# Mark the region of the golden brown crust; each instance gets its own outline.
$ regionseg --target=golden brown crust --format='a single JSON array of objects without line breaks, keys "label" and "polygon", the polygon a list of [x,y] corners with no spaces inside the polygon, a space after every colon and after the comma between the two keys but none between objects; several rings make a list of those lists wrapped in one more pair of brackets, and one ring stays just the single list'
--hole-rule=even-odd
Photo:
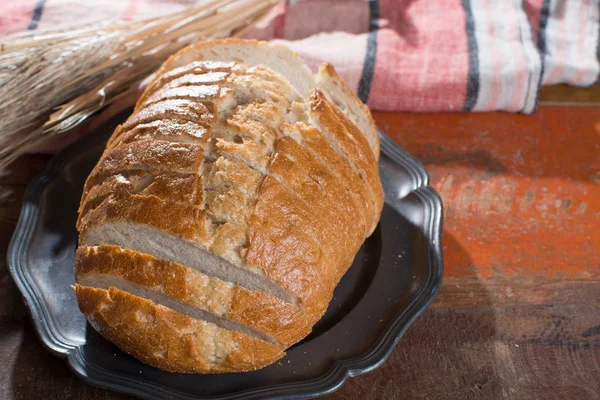
[{"label": "golden brown crust", "polygon": [[364,116],[367,120],[366,123],[369,128],[369,132],[365,133],[359,133],[364,138],[365,134],[369,134],[371,136],[368,141],[372,149],[374,156],[378,161],[380,152],[379,141],[376,125],[369,108],[359,99],[351,88],[340,78],[332,64],[326,62],[319,65],[319,75],[327,76],[334,85],[338,86],[343,94],[355,105],[362,111],[360,116]]},{"label": "golden brown crust", "polygon": [[160,230],[171,233],[185,239],[204,245],[211,242],[210,237],[210,229],[211,225],[207,220],[207,216],[205,211],[189,205],[168,203],[156,196],[146,195],[137,195],[124,192],[110,195],[103,200],[99,206],[85,214],[78,227],[80,234],[80,243],[84,239],[89,228],[93,225],[99,225],[106,222],[120,221],[153,226]]},{"label": "golden brown crust", "polygon": [[109,195],[127,193],[156,196],[164,201],[171,202],[185,203],[191,206],[202,206],[204,199],[202,178],[199,174],[204,158],[203,154],[204,148],[201,143],[178,143],[149,139],[145,139],[119,145],[106,151],[86,181],[83,192],[79,213],[78,226],[90,210],[96,207]]},{"label": "golden brown crust", "polygon": [[243,333],[220,328],[213,324],[186,316],[170,309],[153,303],[149,300],[129,294],[113,287],[106,290],[76,285],[75,289],[80,310],[87,316],[90,323],[98,332],[126,352],[146,363],[170,372],[216,373],[254,370],[274,362],[285,354],[282,347],[249,336]]},{"label": "golden brown crust", "polygon": [[170,99],[142,105],[122,126],[125,131],[139,124],[151,122],[158,119],[170,118],[184,121],[197,122],[201,121],[209,124],[214,122],[216,118],[216,108],[213,103],[204,103],[189,99]]},{"label": "golden brown crust", "polygon": [[[175,55],[163,65],[138,102],[132,116],[115,130],[100,160],[85,183],[77,226],[82,246],[78,249],[76,264],[77,282],[113,282],[97,288],[76,286],[80,307],[97,330],[124,350],[147,363],[172,371],[208,373],[257,369],[281,357],[285,348],[304,338],[326,310],[334,290],[365,238],[374,230],[384,201],[378,174],[377,155],[362,131],[317,89],[306,99],[316,80],[309,76],[304,68],[288,79],[264,65],[193,60],[188,58],[231,44],[251,58],[270,52],[271,44],[253,41],[228,40],[194,46]],[[266,65],[299,65],[299,60],[282,60],[291,54],[278,48]],[[320,70],[347,95],[349,90],[327,64]],[[168,262],[155,256],[109,245],[121,241],[127,246],[166,256]],[[198,258],[177,259],[179,248],[197,252]],[[173,309],[153,303],[143,297],[154,298]],[[270,337],[282,344],[276,345],[259,339]],[[189,268],[185,264],[216,276],[208,276]],[[365,106],[359,106],[360,112],[371,118]],[[107,280],[85,280],[92,277],[113,277]],[[163,239],[165,248],[158,251]]]},{"label": "golden brown crust", "polygon": [[146,99],[146,101],[140,105],[145,107],[153,104],[175,99],[186,99],[194,101],[197,101],[197,99],[210,100],[217,98],[220,93],[221,85],[215,84],[213,85],[190,85],[175,87],[162,88],[157,91]]},{"label": "golden brown crust", "polygon": [[[364,238],[364,229],[356,229],[355,216],[360,213],[334,175],[298,143],[288,136],[277,142],[277,150],[270,167],[270,174],[262,186],[249,230],[250,237],[246,260],[250,266],[262,269],[266,275],[299,298],[313,324],[325,311],[335,286],[352,261],[355,254],[348,249],[358,249]],[[284,232],[284,236],[279,241],[280,232]]]},{"label": "golden brown crust", "polygon": [[330,142],[335,144],[345,156],[367,186],[374,203],[371,233],[376,226],[383,204],[383,191],[379,177],[378,166],[374,155],[365,138],[354,124],[345,117],[335,106],[331,104],[319,90],[314,90],[310,97],[310,115],[320,129],[330,137]]},{"label": "golden brown crust", "polygon": [[[307,204],[300,204],[300,198],[286,188],[270,174],[262,184],[259,198],[252,217],[249,232],[249,245],[244,257],[248,265],[263,270],[265,274],[303,301],[302,305],[310,319],[321,311],[320,303],[330,299],[321,299],[315,294],[325,292],[332,284],[328,272],[321,269],[321,262],[325,256],[318,235],[315,231],[319,227],[312,227],[309,223],[298,226],[298,222],[312,221],[312,211]],[[314,304],[312,310],[307,307]]]},{"label": "golden brown crust", "polygon": [[206,127],[195,122],[162,119],[138,125],[127,131],[123,131],[120,125],[108,141],[107,150],[117,146],[140,140],[144,140],[151,139],[170,142],[195,143],[201,145],[205,144],[210,133]]},{"label": "golden brown crust", "polygon": [[176,263],[158,259],[150,255],[137,252],[110,245],[103,245],[96,247],[81,246],[76,252],[76,283],[80,283],[84,277],[92,275],[107,275],[150,288],[182,302],[222,317],[245,325],[275,339],[287,347],[310,332],[311,326],[306,319],[302,310],[282,300],[257,290],[251,291],[206,275]]},{"label": "golden brown crust", "polygon": [[[324,135],[317,129],[302,123],[284,125],[284,134],[288,134],[302,137],[301,145],[322,164],[327,167],[340,183],[342,187],[350,196],[349,200],[353,202],[357,213],[354,217],[354,223],[363,230],[365,235],[369,235],[370,226],[366,223],[372,219],[372,210],[375,206],[372,197],[367,195],[368,191],[366,184],[359,176],[357,172],[350,167],[346,159],[334,150],[324,137]],[[295,134],[285,132],[287,131],[295,131]]]},{"label": "golden brown crust", "polygon": [[199,173],[203,160],[204,147],[197,143],[176,143],[152,139],[146,139],[123,144],[108,150],[102,157],[86,181],[85,190],[89,189],[96,182],[97,178],[128,170],[165,170],[189,173]]},{"label": "golden brown crust", "polygon": [[100,205],[105,198],[112,194],[130,193],[134,194],[155,196],[166,202],[184,204],[194,207],[201,207],[204,200],[202,188],[202,177],[196,174],[182,173],[176,173],[168,171],[153,171],[133,170],[109,175],[85,192],[80,205],[78,225],[89,211]]}]

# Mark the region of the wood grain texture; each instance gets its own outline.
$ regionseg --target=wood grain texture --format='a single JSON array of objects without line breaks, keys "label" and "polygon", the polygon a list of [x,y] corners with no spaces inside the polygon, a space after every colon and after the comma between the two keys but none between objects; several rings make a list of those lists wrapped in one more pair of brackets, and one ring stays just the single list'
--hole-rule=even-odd
[{"label": "wood grain texture", "polygon": [[[376,113],[377,122],[392,138],[424,162],[430,172],[432,185],[442,194],[445,208],[444,234],[445,282],[433,306],[416,322],[387,361],[372,373],[350,379],[329,399],[600,399],[600,197],[600,108],[590,107],[541,107],[532,117],[505,113],[443,114]],[[2,263],[0,279],[4,301],[0,303],[0,358],[5,361],[0,368],[0,398],[121,399],[126,397],[90,387],[77,380],[63,362],[45,353],[37,339],[15,287]],[[0,186],[7,195],[0,200],[0,252],[4,254],[18,215],[22,193],[27,182],[44,168],[46,157],[23,157],[8,175],[0,177]]]},{"label": "wood grain texture", "polygon": [[600,105],[600,83],[596,82],[594,85],[587,87],[578,87],[561,84],[561,85],[542,86],[540,90],[540,104],[545,105],[553,104],[570,105],[583,105],[596,106]]}]

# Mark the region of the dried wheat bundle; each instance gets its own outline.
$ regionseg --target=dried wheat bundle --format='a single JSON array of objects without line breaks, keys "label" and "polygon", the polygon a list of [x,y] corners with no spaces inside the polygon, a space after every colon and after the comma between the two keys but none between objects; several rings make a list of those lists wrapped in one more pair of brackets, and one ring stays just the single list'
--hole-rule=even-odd
[{"label": "dried wheat bundle", "polygon": [[0,171],[25,151],[52,135],[58,135],[71,129],[91,115],[134,88],[170,55],[190,43],[209,38],[239,35],[260,20],[277,4],[280,0],[211,0],[177,13],[144,21],[108,24],[99,24],[37,35],[25,35],[0,44]]}]

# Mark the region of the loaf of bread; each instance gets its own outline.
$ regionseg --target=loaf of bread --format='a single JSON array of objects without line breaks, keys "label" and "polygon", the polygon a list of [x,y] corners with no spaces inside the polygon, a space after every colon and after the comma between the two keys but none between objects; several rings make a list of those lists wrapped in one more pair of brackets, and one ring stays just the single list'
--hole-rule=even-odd
[{"label": "loaf of bread", "polygon": [[140,98],[131,116],[114,131],[102,156],[85,183],[78,217],[79,245],[76,255],[76,291],[79,307],[96,331],[139,360],[167,371],[209,373],[255,370],[282,358],[286,349],[308,335],[326,310],[336,286],[366,238],[375,230],[384,199],[378,173],[379,140],[370,112],[336,74],[332,66],[324,63],[315,76],[288,47],[261,42],[229,39],[202,43],[183,49],[165,62]]}]

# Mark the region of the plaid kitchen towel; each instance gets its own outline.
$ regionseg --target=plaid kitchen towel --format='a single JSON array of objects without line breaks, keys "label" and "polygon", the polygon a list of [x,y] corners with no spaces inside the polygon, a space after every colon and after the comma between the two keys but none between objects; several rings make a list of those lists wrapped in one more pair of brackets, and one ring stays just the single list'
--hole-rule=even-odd
[{"label": "plaid kitchen towel", "polygon": [[[325,60],[330,61],[347,82],[372,109],[394,111],[462,111],[502,110],[529,113],[535,109],[540,85],[562,83],[584,86],[594,83],[599,75],[598,50],[600,0],[294,0],[282,5],[274,17],[246,35],[251,37],[284,42],[301,54],[307,63],[313,67]],[[30,29],[43,30],[112,19],[141,19],[176,11],[196,2],[192,0],[106,0],[86,1],[64,0],[0,0],[0,36]]]}]

